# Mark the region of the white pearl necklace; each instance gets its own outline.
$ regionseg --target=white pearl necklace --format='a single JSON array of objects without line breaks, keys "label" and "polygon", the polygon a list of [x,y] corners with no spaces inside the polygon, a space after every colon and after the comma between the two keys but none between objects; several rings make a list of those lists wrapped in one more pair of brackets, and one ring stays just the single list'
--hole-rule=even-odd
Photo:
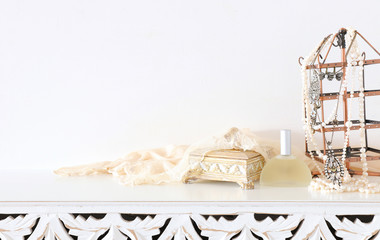
[{"label": "white pearl necklace", "polygon": [[[364,61],[363,56],[360,55],[360,51],[356,40],[354,37],[356,30],[349,28],[347,32],[346,37],[347,46],[351,44],[350,54],[347,57],[347,71],[337,98],[336,106],[326,121],[316,127],[321,130],[322,135],[324,127],[336,117],[336,111],[339,101],[342,101],[344,93],[348,86],[347,79],[351,79],[351,85],[350,96],[348,102],[348,109],[346,127],[342,156],[341,160],[344,167],[344,173],[343,183],[340,187],[328,180],[317,164],[315,158],[313,151],[322,159],[327,160],[327,156],[320,151],[315,139],[311,122],[311,107],[308,96],[308,84],[309,78],[306,67],[315,62],[316,57],[325,49],[325,47],[330,45],[333,40],[333,35],[330,35],[327,40],[323,42],[317,47],[304,59],[301,70],[303,78],[303,106],[307,113],[303,117],[305,136],[308,146],[312,145],[313,149],[309,149],[309,153],[318,171],[322,174],[322,178],[313,179],[309,187],[312,190],[317,190],[327,192],[335,191],[342,192],[352,192],[356,191],[366,193],[375,193],[380,192],[380,185],[376,183],[368,183],[368,166],[366,158],[365,133],[364,104],[364,92],[363,79]],[[360,142],[361,146],[360,153],[363,174],[360,179],[351,178],[345,166],[346,155],[350,131],[352,124],[351,118],[352,112],[352,104],[354,96],[355,83],[354,81],[355,77],[359,82],[359,106]],[[357,75],[354,66],[354,62],[358,62],[359,71]]]}]

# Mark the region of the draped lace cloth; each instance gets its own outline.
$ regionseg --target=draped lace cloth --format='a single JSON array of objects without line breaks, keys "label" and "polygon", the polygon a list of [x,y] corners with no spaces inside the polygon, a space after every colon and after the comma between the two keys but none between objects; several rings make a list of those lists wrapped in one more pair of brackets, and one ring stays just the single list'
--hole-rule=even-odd
[{"label": "draped lace cloth", "polygon": [[[64,167],[55,171],[56,174],[64,176],[82,176],[104,174],[110,174],[119,179],[120,183],[126,185],[153,184],[158,184],[176,182],[180,182],[182,178],[191,168],[198,164],[189,162],[189,155],[195,151],[200,152],[204,155],[210,151],[220,149],[238,149],[243,151],[248,150],[253,150],[258,152],[263,155],[265,159],[271,158],[275,153],[269,144],[265,144],[261,141],[248,129],[231,128],[228,132],[220,136],[207,139],[189,146],[183,145],[171,145],[166,147],[142,151],[131,152],[125,156],[114,161],[108,161],[91,164],[69,167]],[[198,161],[203,161],[201,157]]]},{"label": "draped lace cloth", "polygon": [[56,174],[64,176],[81,176],[105,174],[111,174],[118,179],[121,184],[128,185],[153,184],[159,184],[180,181],[183,173],[187,171],[187,166],[181,161],[188,146],[178,145],[180,146],[170,145],[163,148],[131,152],[125,156],[114,161],[108,161],[70,167],[64,167],[55,171]]}]

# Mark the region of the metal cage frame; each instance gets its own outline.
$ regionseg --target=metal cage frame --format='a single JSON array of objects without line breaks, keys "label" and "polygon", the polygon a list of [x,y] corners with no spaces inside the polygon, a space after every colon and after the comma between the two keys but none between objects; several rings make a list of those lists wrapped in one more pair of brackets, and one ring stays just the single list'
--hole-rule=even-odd
[{"label": "metal cage frame", "polygon": [[[341,67],[343,72],[342,81],[346,78],[347,56],[351,48],[351,45],[346,48],[345,37],[347,31],[345,28],[341,28],[333,37],[332,43],[328,46],[328,49],[324,58],[321,55],[317,57],[318,61],[318,64],[310,65],[306,66],[306,69],[316,69],[320,71],[323,69]],[[380,95],[380,89],[374,90],[369,90],[365,89],[365,85],[364,68],[363,71],[364,101],[365,136],[365,147],[368,161],[380,160],[380,150],[369,146],[367,134],[367,130],[380,128],[380,120],[373,120],[367,119],[365,100],[367,97]],[[321,126],[321,128],[315,131],[322,133],[323,143],[323,148],[321,151],[326,155],[327,151],[326,140],[326,132],[341,131],[347,132],[347,128],[345,124],[348,120],[347,99],[351,96],[347,91],[347,85],[344,90],[343,99],[343,120],[334,123],[330,123],[325,126]],[[346,167],[350,174],[362,174],[362,171],[357,171],[350,169],[350,162],[356,162],[360,161],[360,147],[351,147],[348,139],[348,144],[346,150]],[[325,122],[324,105],[324,101],[338,99],[339,95],[339,92],[323,92],[322,79],[320,82],[321,121]],[[341,50],[341,62],[326,63],[326,60],[329,55],[332,46],[338,47],[339,46]],[[363,52],[364,59],[364,63],[363,67],[367,65],[380,64],[380,59],[365,59],[365,52]],[[380,54],[359,32],[355,31],[353,39],[359,36],[380,56]],[[359,120],[351,120],[352,124],[351,130],[360,130]],[[337,157],[342,156],[343,148],[332,149]],[[310,158],[309,147],[305,138],[305,154]],[[316,160],[325,164],[325,161],[316,155],[315,151],[312,151]],[[380,176],[379,172],[368,171],[368,175]],[[359,91],[354,91],[354,98],[359,97]],[[352,63],[353,66],[359,66],[359,62],[357,61]],[[304,57],[299,57],[299,64]],[[337,44],[333,44],[335,40],[337,40]],[[320,57],[324,61],[320,62]]]}]

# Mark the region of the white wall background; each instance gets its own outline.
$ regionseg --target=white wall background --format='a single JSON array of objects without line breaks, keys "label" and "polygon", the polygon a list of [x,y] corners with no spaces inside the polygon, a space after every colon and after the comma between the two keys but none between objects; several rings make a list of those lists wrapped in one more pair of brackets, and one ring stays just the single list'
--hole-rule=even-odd
[{"label": "white wall background", "polygon": [[23,168],[44,168],[53,169],[61,166],[107,160],[113,160],[133,150],[164,146],[171,143],[188,144],[220,132],[232,126],[248,127],[263,135],[277,139],[277,131],[282,128],[292,128],[296,144],[303,148],[301,113],[301,80],[297,60],[299,56],[308,54],[328,33],[336,32],[341,26],[354,26],[380,49],[380,23],[378,11],[380,6],[379,1],[282,1],[200,0],[186,1],[166,0],[114,1],[75,0],[55,1],[50,0],[18,1],[0,0],[0,161],[2,169]]}]

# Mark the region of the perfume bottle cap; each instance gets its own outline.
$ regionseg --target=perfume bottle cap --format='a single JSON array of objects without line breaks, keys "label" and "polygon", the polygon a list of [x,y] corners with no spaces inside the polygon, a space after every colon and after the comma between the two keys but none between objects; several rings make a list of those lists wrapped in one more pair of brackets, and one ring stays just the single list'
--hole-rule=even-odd
[{"label": "perfume bottle cap", "polygon": [[286,129],[282,129],[280,134],[281,144],[281,155],[291,155],[291,130]]}]

